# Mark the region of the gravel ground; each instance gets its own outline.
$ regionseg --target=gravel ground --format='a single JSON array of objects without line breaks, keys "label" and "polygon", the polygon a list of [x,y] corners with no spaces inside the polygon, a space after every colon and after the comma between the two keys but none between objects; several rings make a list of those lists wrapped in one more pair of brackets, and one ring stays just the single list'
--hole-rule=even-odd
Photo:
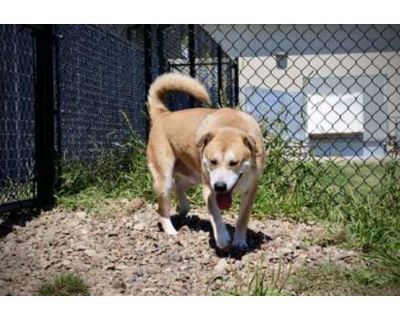
[{"label": "gravel ground", "polygon": [[[249,238],[250,250],[244,254],[233,253],[222,256],[216,252],[207,215],[203,208],[193,209],[187,218],[173,221],[179,227],[179,234],[175,237],[168,236],[160,231],[154,206],[137,199],[130,201],[121,201],[109,206],[109,218],[100,218],[89,215],[85,211],[70,212],[59,209],[43,213],[22,227],[14,227],[13,231],[0,240],[0,295],[35,295],[41,283],[53,276],[65,273],[75,273],[80,275],[89,283],[91,295],[197,295],[214,294],[235,288],[240,281],[247,282],[257,267],[271,272],[280,266],[284,272],[290,267],[291,273],[300,267],[332,264],[349,267],[359,259],[355,252],[330,246],[309,245],[305,239],[318,238],[325,231],[321,225],[315,224],[294,223],[286,220],[270,220],[258,221],[253,219],[250,223]],[[233,231],[234,217],[226,214],[225,219],[231,232]]]}]

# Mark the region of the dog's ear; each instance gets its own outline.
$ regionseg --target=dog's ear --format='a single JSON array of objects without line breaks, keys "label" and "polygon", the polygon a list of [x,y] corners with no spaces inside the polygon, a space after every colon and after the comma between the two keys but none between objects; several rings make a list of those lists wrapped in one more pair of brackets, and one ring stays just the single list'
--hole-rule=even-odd
[{"label": "dog's ear", "polygon": [[257,155],[258,153],[258,149],[256,145],[256,141],[254,137],[250,135],[246,135],[244,136],[243,137],[243,141],[245,145],[249,148],[253,155]]},{"label": "dog's ear", "polygon": [[202,149],[214,138],[215,134],[211,132],[207,132],[209,133],[204,134],[198,141],[196,145],[198,148],[202,148]]}]

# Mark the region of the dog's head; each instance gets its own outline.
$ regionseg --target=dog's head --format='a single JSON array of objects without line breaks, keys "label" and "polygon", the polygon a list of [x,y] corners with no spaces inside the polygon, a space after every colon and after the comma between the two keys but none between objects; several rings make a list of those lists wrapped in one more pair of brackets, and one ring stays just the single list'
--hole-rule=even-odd
[{"label": "dog's head", "polygon": [[198,139],[197,147],[201,149],[202,159],[202,166],[203,172],[208,178],[210,188],[217,193],[217,201],[220,208],[225,209],[230,207],[232,203],[231,193],[234,188],[243,174],[250,169],[254,162],[254,158],[258,151],[256,145],[255,138],[241,130],[224,128],[225,129],[218,129],[206,133]]}]

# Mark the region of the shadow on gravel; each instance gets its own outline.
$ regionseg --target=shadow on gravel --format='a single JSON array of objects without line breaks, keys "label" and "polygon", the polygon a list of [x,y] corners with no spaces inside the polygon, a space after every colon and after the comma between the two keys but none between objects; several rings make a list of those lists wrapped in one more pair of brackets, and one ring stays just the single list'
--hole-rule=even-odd
[{"label": "shadow on gravel", "polygon": [[[250,252],[255,251],[260,248],[263,243],[267,243],[273,239],[269,236],[261,232],[256,232],[248,228],[247,235],[247,242],[249,246],[247,250],[236,250],[232,248],[223,251],[217,248],[215,242],[213,235],[211,223],[207,219],[202,219],[195,215],[191,216],[183,217],[179,215],[172,216],[172,221],[177,230],[185,226],[194,231],[201,231],[208,232],[209,236],[209,245],[215,250],[216,254],[220,257],[230,257],[239,260],[245,255]],[[233,234],[235,229],[236,228],[229,223],[226,224],[226,226],[233,239]]]},{"label": "shadow on gravel", "polygon": [[7,236],[13,229],[14,225],[22,226],[26,226],[24,225],[40,214],[40,210],[36,209],[28,209],[26,210],[21,210],[13,212],[4,213],[0,215],[0,238]]}]

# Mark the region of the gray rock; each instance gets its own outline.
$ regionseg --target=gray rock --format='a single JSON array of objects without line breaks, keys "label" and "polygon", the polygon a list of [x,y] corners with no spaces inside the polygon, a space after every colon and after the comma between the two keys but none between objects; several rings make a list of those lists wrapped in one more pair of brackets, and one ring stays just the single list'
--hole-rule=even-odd
[{"label": "gray rock", "polygon": [[88,249],[84,251],[85,254],[90,257],[95,257],[97,254],[95,250],[91,249]]},{"label": "gray rock", "polygon": [[296,241],[294,245],[295,245],[295,249],[298,250],[304,249],[304,245],[302,241],[298,240],[299,241]]},{"label": "gray rock", "polygon": [[87,215],[85,211],[78,211],[74,214],[80,219],[85,219]]},{"label": "gray rock", "polygon": [[115,289],[126,289],[126,284],[123,279],[117,279],[113,281],[112,287]]},{"label": "gray rock", "polygon": [[87,249],[87,245],[85,243],[81,242],[77,243],[76,242],[73,246],[73,249],[77,251],[83,251]]},{"label": "gray rock", "polygon": [[216,266],[214,267],[214,271],[218,273],[226,273],[227,269],[227,264],[228,266],[227,260],[225,258],[221,258],[223,259],[220,259]]},{"label": "gray rock", "polygon": [[71,261],[67,259],[65,259],[62,261],[62,265],[66,267],[67,267],[71,265]]},{"label": "gray rock", "polygon": [[119,271],[127,269],[129,267],[125,265],[119,265],[114,268],[117,270],[121,270]]},{"label": "gray rock", "polygon": [[119,258],[113,255],[108,255],[107,258],[109,261],[113,263],[119,260]]},{"label": "gray rock", "polygon": [[[260,267],[267,272],[277,269],[279,260],[285,264],[292,263],[293,272],[298,268],[333,263],[339,263],[345,266],[355,261],[358,253],[332,246],[320,248],[314,246],[311,250],[302,248],[301,242],[296,240],[322,233],[320,225],[310,226],[282,220],[267,220],[253,221],[251,228],[254,232],[262,232],[275,240],[265,242],[255,250],[247,252],[240,260],[228,258],[220,259],[209,245],[210,230],[195,230],[190,226],[200,226],[210,218],[204,208],[196,208],[192,210],[193,216],[180,231],[178,237],[171,237],[159,231],[155,205],[145,205],[132,215],[126,215],[128,201],[118,202],[110,201],[108,211],[113,213],[111,217],[102,220],[94,217],[78,218],[75,213],[56,210],[41,215],[22,228],[0,239],[0,288],[6,288],[14,295],[33,295],[42,282],[52,276],[72,269],[78,273],[87,281],[92,295],[118,294],[135,295],[200,295],[217,293],[228,288],[233,288],[241,281],[246,284],[256,268]],[[228,214],[224,218],[228,224],[234,225],[236,218]]]},{"label": "gray rock", "polygon": [[109,263],[111,264],[107,264],[104,268],[106,270],[115,270],[115,264],[113,263]]},{"label": "gray rock", "polygon": [[136,223],[133,228],[135,231],[143,231],[145,228],[145,224],[143,223]]}]

